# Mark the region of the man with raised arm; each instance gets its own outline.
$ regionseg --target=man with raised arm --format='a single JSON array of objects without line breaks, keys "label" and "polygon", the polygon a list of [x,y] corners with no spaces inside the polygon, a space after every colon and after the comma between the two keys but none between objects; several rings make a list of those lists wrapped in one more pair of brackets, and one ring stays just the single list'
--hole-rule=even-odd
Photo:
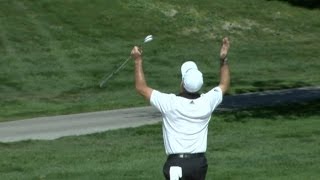
[{"label": "man with raised arm", "polygon": [[203,84],[203,77],[195,62],[189,61],[182,64],[181,69],[182,80],[181,83],[181,91],[179,95],[163,93],[148,86],[145,80],[143,68],[142,51],[136,46],[132,49],[131,54],[135,62],[135,85],[137,92],[143,96],[153,106],[161,112],[163,120],[162,124],[164,145],[166,153],[168,157],[163,169],[164,176],[168,180],[204,180],[206,176],[208,166],[205,154],[207,147],[207,140],[208,126],[212,113],[222,101],[223,96],[229,88],[230,82],[230,75],[227,56],[230,45],[228,37],[222,39],[222,44],[220,52],[220,84],[204,94],[198,94]]}]

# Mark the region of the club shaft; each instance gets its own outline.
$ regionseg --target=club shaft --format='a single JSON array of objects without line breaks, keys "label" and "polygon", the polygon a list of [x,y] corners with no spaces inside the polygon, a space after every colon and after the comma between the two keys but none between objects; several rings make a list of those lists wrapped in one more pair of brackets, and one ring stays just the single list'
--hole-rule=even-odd
[{"label": "club shaft", "polygon": [[[129,60],[130,60],[131,56],[130,56],[118,67],[120,68],[118,68],[110,74],[108,76],[104,76],[103,79],[100,84],[100,88],[102,88],[105,84],[111,77],[122,69]],[[142,45],[146,43],[146,41],[145,41],[139,46],[142,50]]]},{"label": "club shaft", "polygon": [[103,87],[106,82],[115,74],[121,70],[127,63],[130,59],[131,57],[130,55],[118,68],[106,77],[106,76],[104,77],[100,84],[100,87]]}]

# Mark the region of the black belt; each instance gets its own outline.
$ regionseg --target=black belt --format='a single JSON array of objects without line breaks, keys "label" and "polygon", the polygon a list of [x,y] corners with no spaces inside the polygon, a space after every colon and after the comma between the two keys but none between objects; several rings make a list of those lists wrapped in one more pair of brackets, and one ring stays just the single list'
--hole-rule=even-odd
[{"label": "black belt", "polygon": [[181,153],[177,154],[172,154],[168,155],[168,159],[175,158],[194,158],[205,157],[205,153]]}]

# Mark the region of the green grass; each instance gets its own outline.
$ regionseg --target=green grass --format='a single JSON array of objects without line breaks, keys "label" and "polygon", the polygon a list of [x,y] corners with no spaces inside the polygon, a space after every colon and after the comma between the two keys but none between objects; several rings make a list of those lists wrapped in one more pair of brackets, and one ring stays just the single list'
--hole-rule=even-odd
[{"label": "green grass", "polygon": [[[215,113],[209,127],[207,156],[209,164],[207,179],[246,179],[285,180],[299,179],[317,180],[320,175],[319,169],[320,163],[320,146],[319,142],[320,134],[319,125],[320,117],[319,113],[314,113],[320,108],[319,100],[309,103],[269,108],[231,112]],[[140,179],[163,179],[162,168],[166,158],[163,145],[161,127],[160,123],[141,127],[110,131],[96,134],[74,137],[67,137],[51,141],[28,141],[13,143],[0,143],[0,169],[1,179],[107,179]]]},{"label": "green grass", "polygon": [[133,66],[132,61],[101,90],[98,86],[101,78],[115,69],[127,58],[133,45],[139,44],[146,35],[153,34],[156,40],[145,46],[144,50],[146,79],[151,87],[167,92],[178,92],[180,79],[179,68],[183,61],[191,59],[196,60],[205,78],[204,92],[218,83],[218,55],[220,42],[223,36],[229,36],[232,42],[229,60],[232,74],[232,85],[231,94],[272,89],[319,85],[320,79],[318,72],[320,65],[319,57],[320,13],[318,9],[313,10],[292,6],[284,2],[260,0],[237,0],[195,1],[125,0],[121,1],[85,0],[57,0],[53,1],[15,0],[0,0],[0,121],[50,115],[102,110],[145,105],[144,100],[136,94],[134,89]]}]

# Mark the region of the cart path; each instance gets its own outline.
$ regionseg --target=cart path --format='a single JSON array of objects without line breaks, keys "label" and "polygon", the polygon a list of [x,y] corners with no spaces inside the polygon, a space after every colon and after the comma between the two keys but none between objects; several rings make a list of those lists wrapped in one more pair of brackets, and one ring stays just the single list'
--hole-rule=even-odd
[{"label": "cart path", "polygon": [[[144,125],[157,123],[161,121],[161,115],[155,108],[148,106],[149,107],[144,107],[124,109],[96,112],[48,117],[43,117],[0,123],[0,142],[11,142],[31,139],[44,140],[51,140],[66,136],[81,135],[88,134],[116,129],[125,128],[136,127]],[[320,86],[310,87],[273,91],[269,91],[253,93],[249,93],[231,96],[225,96],[223,101],[217,110],[227,110],[256,107],[260,106],[271,106],[279,104],[290,103],[305,102],[320,99]]]}]

